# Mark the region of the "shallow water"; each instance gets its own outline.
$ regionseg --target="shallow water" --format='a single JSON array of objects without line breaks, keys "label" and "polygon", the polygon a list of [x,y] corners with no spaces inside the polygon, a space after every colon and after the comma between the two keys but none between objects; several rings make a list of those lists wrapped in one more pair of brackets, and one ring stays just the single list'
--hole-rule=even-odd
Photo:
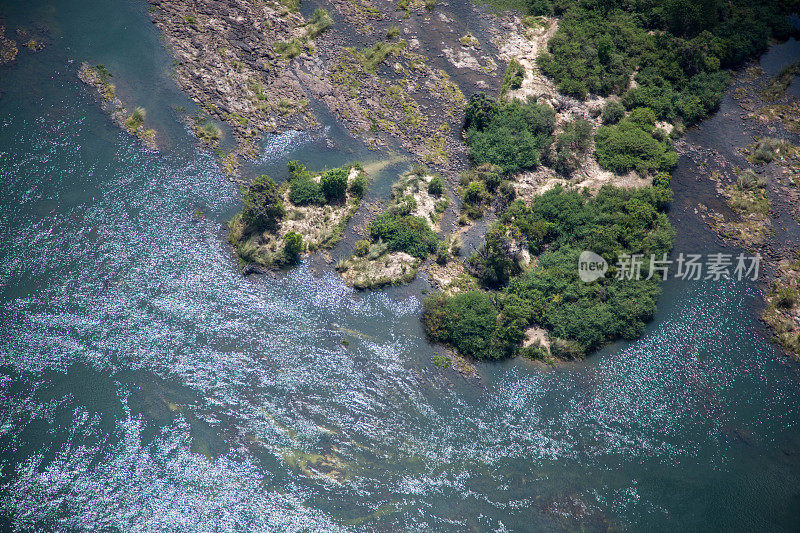
[{"label": "shallow water", "polygon": [[[0,72],[0,396],[0,452],[2,459],[0,530],[214,531],[265,530],[467,531],[729,529],[796,530],[800,524],[800,407],[796,369],[784,364],[755,319],[756,289],[744,283],[666,282],[657,317],[640,341],[612,345],[582,363],[549,370],[518,360],[479,366],[480,384],[435,368],[418,319],[421,283],[384,292],[354,293],[329,269],[304,264],[280,278],[242,278],[224,238],[224,222],[240,207],[237,191],[177,121],[173,106],[191,106],[167,77],[169,62],[140,2],[59,4],[2,6],[10,28],[46,13],[53,33],[50,47],[36,55],[22,51],[17,64]],[[112,125],[74,74],[81,59],[108,65],[133,99],[144,103],[169,144],[163,155],[151,153]],[[299,158],[316,167],[381,156],[361,149],[331,124],[332,150],[319,138],[290,134],[267,141],[264,159],[252,169],[278,176],[287,159]],[[385,195],[396,165],[377,175],[373,196]],[[680,238],[679,251],[703,251],[712,240]],[[686,217],[677,225],[697,226]]]}]

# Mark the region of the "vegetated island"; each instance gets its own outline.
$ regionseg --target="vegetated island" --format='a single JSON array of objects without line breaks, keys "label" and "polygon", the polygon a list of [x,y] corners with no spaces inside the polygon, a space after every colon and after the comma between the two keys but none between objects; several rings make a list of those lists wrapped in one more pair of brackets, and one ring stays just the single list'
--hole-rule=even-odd
[{"label": "vegetated island", "polygon": [[346,224],[359,205],[368,183],[367,177],[361,165],[351,164],[311,174],[300,162],[293,161],[288,164],[289,174],[288,180],[281,187],[265,174],[258,177],[241,189],[245,209],[229,222],[229,238],[246,272],[279,268],[296,263],[302,253],[315,251],[331,247],[339,241]]},{"label": "vegetated island", "polygon": [[[560,20],[534,19],[559,26],[533,64],[529,61],[511,61],[500,94],[507,96],[527,86],[542,96],[554,94],[547,87],[548,78],[557,84],[557,92],[591,103],[600,100],[602,108],[591,107],[588,114],[565,116],[531,101],[521,104],[472,95],[466,112],[465,135],[472,163],[493,165],[495,172],[482,172],[478,179],[463,178],[464,217],[479,218],[492,189],[499,191],[499,220],[490,226],[483,246],[466,261],[482,290],[444,292],[431,297],[424,303],[424,323],[429,339],[452,345],[459,353],[482,360],[521,355],[543,360],[578,358],[617,338],[637,338],[655,311],[661,276],[644,265],[642,279],[615,279],[617,261],[622,253],[661,257],[672,248],[673,232],[665,213],[671,199],[669,170],[678,162],[670,138],[717,109],[730,76],[724,69],[762,52],[771,38],[785,39],[792,33],[786,17],[791,7],[777,2],[754,6],[744,2],[690,4],[686,2],[650,3],[627,8],[613,4],[519,0],[512,4],[530,15],[558,15]],[[633,172],[649,181],[646,186],[622,188],[606,183],[592,191],[593,175],[582,170],[591,151],[602,170],[618,173]],[[577,257],[582,249],[597,252],[611,265],[605,277],[587,284],[578,279]],[[546,166],[572,183],[541,170],[533,195],[518,183],[528,180],[514,173]],[[773,290],[771,309],[794,307],[792,290]],[[511,187],[500,188],[508,177],[528,197],[511,202]]]},{"label": "vegetated island", "polygon": [[410,282],[415,278],[422,262],[434,255],[439,264],[445,264],[458,249],[458,243],[452,239],[440,240],[437,234],[442,214],[449,205],[450,201],[445,194],[444,180],[421,165],[414,165],[393,187],[390,204],[367,225],[367,238],[357,241],[354,246],[354,253],[348,258],[337,263],[336,267],[347,283],[358,289],[374,289],[384,286]]},{"label": "vegetated island", "polygon": [[[660,275],[643,269],[644,280],[615,279],[617,259],[624,253],[661,256],[672,248],[673,232],[665,214],[671,199],[670,172],[677,160],[673,139],[717,108],[731,78],[728,70],[763,52],[770,40],[786,39],[793,31],[785,17],[796,9],[795,3],[768,1],[755,6],[742,0],[694,3],[677,0],[631,4],[538,0],[493,0],[495,6],[518,11],[493,15],[472,6],[464,20],[457,20],[434,2],[403,2],[396,11],[370,2],[332,2],[336,14],[318,10],[308,22],[299,14],[296,0],[269,1],[253,7],[202,2],[154,2],[153,19],[167,36],[176,57],[179,83],[200,103],[208,117],[230,123],[245,155],[261,133],[289,127],[313,127],[314,120],[303,93],[325,103],[351,132],[376,145],[388,134],[437,171],[413,171],[401,179],[386,210],[368,225],[366,237],[338,267],[351,284],[363,288],[408,281],[423,267],[440,291],[425,303],[424,320],[428,336],[478,360],[521,355],[545,360],[578,358],[617,338],[636,338],[655,311]],[[288,230],[292,176],[283,189],[260,177],[245,192],[245,212],[231,224],[231,240],[244,260],[272,267],[291,262],[314,233]],[[449,237],[437,238],[429,207],[436,173],[442,174],[445,194],[467,161],[456,192],[464,199],[458,229]],[[604,278],[585,284],[577,279],[576,256],[583,248],[598,252],[612,266]],[[459,257],[459,235],[480,228],[472,223],[488,214],[490,222],[483,244],[463,262]],[[477,29],[464,31],[474,15],[491,28],[488,42]],[[500,87],[499,98],[473,91],[477,88]],[[502,80],[495,78],[498,62],[508,64]],[[460,90],[468,86],[473,94],[466,100]],[[430,50],[442,52],[446,65]]]}]

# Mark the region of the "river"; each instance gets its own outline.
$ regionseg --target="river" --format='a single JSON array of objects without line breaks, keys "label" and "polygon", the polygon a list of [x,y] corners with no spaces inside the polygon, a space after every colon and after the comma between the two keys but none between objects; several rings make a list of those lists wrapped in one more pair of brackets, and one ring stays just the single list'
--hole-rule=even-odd
[{"label": "river", "polygon": [[[435,367],[418,318],[424,282],[379,292],[355,293],[328,267],[307,262],[277,278],[240,276],[223,225],[241,207],[238,192],[180,122],[175,107],[192,107],[169,76],[171,62],[148,18],[144,1],[0,3],[8,28],[40,21],[51,30],[49,46],[36,54],[21,49],[17,62],[0,73],[0,531],[320,531],[743,530],[796,531],[800,526],[800,381],[757,321],[758,288],[746,282],[667,281],[657,315],[639,341],[615,343],[581,362],[546,370],[522,360],[478,365],[478,382]],[[331,123],[324,132],[336,146],[302,133],[269,138],[257,169],[279,178],[288,159],[299,159],[313,169],[352,160],[374,163],[387,155],[367,150]],[[81,60],[104,64],[113,72],[122,100],[144,105],[166,148],[157,155],[113,125],[75,75]],[[673,216],[679,235],[676,251],[706,252],[717,246],[688,210]],[[384,196],[400,164],[376,172],[372,197]],[[728,138],[712,119],[688,135]],[[680,192],[696,170],[682,160],[675,181]],[[784,55],[787,63],[797,50],[790,42]]]}]

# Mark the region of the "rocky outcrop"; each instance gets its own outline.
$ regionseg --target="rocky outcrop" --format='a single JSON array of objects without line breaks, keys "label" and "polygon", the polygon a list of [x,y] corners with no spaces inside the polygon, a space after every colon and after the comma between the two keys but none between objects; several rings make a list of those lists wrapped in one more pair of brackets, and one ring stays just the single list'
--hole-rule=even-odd
[{"label": "rocky outcrop", "polygon": [[16,58],[18,52],[17,43],[13,40],[10,39],[5,36],[5,26],[0,18],[0,66],[10,63]]},{"label": "rocky outcrop", "polygon": [[[174,57],[176,76],[180,85],[209,115],[230,125],[233,130],[242,155],[253,156],[257,151],[256,141],[263,133],[294,129],[306,129],[317,124],[308,107],[308,101],[293,67],[292,54],[307,55],[315,49],[313,41],[304,39],[306,22],[303,16],[275,1],[267,2],[204,0],[190,2],[150,0],[152,19],[165,36]],[[283,49],[282,44],[291,48]]]}]

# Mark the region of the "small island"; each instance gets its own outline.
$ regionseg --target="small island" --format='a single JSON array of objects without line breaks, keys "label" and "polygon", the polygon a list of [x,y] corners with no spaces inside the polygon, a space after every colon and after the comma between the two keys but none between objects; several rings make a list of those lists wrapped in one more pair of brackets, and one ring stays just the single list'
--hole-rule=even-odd
[{"label": "small island", "polygon": [[305,166],[296,161],[288,163],[289,175],[285,184],[278,186],[269,176],[261,175],[241,190],[245,209],[229,222],[229,238],[243,266],[253,265],[257,269],[276,269],[295,263],[303,252],[312,252],[332,247],[339,241],[347,222],[358,207],[368,184],[366,173],[360,165],[352,164],[315,173],[308,172]]}]

